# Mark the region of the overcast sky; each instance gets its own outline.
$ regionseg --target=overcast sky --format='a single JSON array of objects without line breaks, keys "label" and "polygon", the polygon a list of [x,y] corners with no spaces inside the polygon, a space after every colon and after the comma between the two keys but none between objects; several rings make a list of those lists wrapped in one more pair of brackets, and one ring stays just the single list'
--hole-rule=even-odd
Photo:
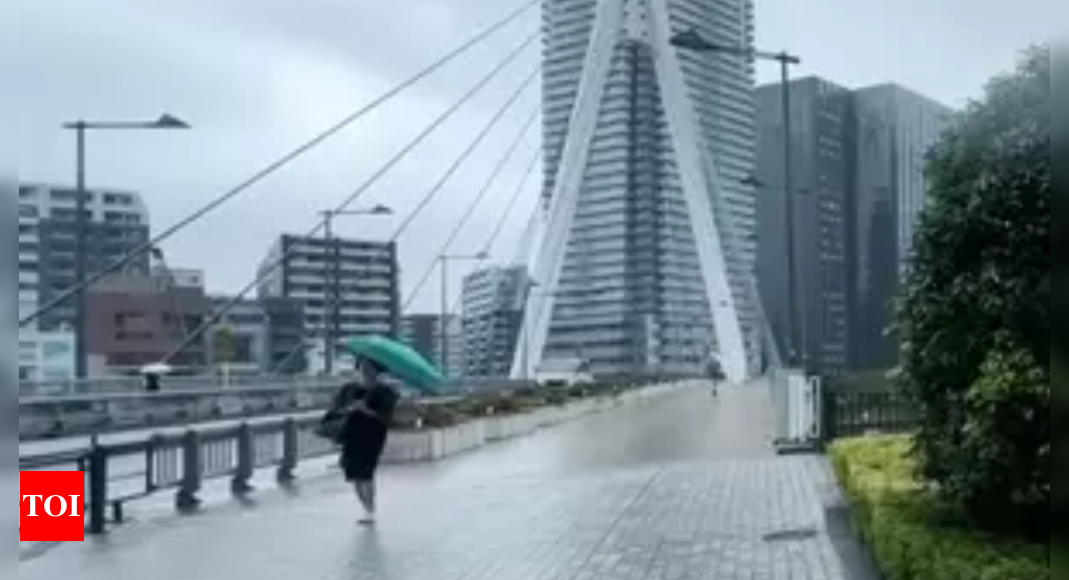
[{"label": "overcast sky", "polygon": [[[0,169],[14,167],[20,180],[69,183],[73,174],[73,139],[58,126],[69,119],[150,119],[165,111],[189,121],[193,131],[92,134],[90,138],[88,183],[141,191],[149,205],[155,230],[164,228],[367,101],[520,4],[518,0],[5,0],[0,3],[0,67],[6,82],[0,94]],[[757,38],[762,49],[788,49],[804,58],[799,74],[816,74],[848,86],[894,81],[957,107],[979,94],[987,77],[1011,67],[1022,47],[1061,36],[1069,19],[1069,4],[1059,0],[757,0]],[[164,245],[171,266],[205,268],[212,291],[235,291],[249,282],[270,241],[280,232],[303,233],[315,224],[315,212],[339,202],[524,37],[536,31],[540,18],[537,9],[480,49],[362,121],[321,148]],[[356,205],[388,204],[402,215],[412,208],[510,93],[538,65],[537,43],[484,93]],[[500,154],[538,104],[538,91],[531,90],[401,240],[406,299]],[[535,130],[451,252],[466,253],[481,249],[538,144]],[[510,260],[536,197],[538,179],[533,179],[493,256]],[[341,235],[387,238],[400,218],[345,218],[336,225]],[[436,282],[419,294],[416,309],[433,310],[439,297]],[[761,70],[762,80],[771,78],[775,70]]]}]

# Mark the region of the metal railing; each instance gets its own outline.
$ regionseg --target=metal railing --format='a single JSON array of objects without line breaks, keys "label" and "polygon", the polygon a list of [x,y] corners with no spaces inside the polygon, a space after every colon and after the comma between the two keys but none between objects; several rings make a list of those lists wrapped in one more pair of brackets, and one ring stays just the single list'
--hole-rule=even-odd
[{"label": "metal railing", "polygon": [[[162,378],[166,390],[182,392],[226,388],[245,388],[256,387],[289,388],[293,389],[314,387],[326,384],[339,384],[346,379],[339,377],[277,376],[270,375],[235,375],[225,378],[221,376],[171,376]],[[145,393],[144,379],[138,375],[129,377],[112,377],[58,381],[43,381],[39,382],[23,381],[19,383],[19,398],[79,396],[95,396]]]},{"label": "metal railing", "polygon": [[[181,425],[192,423],[303,412],[325,408],[347,377],[322,378],[303,386],[283,385],[236,386],[194,389],[172,388],[169,381],[163,390],[156,392],[137,391],[53,396],[21,397],[19,401],[19,436],[22,441]],[[477,379],[446,385],[442,392],[457,396],[475,392],[500,391],[523,387],[530,383],[495,379]]]},{"label": "metal railing", "polygon": [[[295,390],[322,388],[336,388],[353,378],[344,376],[282,376],[236,375],[225,379],[215,376],[170,376],[162,378],[162,386],[160,392],[147,392],[142,377],[112,377],[80,380],[19,383],[19,400],[49,399],[75,397],[79,398],[92,397],[150,396],[162,393],[215,393],[222,390],[239,391],[244,389]],[[505,378],[464,378],[450,380],[445,386],[445,390],[482,390],[507,386],[517,386],[525,382]]]},{"label": "metal railing", "polygon": [[334,452],[334,445],[314,433],[319,417],[305,417],[225,427],[193,430],[178,434],[157,435],[141,441],[112,444],[95,443],[87,449],[19,458],[19,471],[66,469],[85,472],[86,476],[86,504],[87,530],[93,534],[104,533],[109,522],[120,523],[124,520],[124,504],[166,490],[175,490],[175,508],[185,513],[195,509],[201,504],[198,495],[205,480],[229,476],[231,492],[240,498],[253,491],[251,480],[256,470],[275,467],[277,481],[284,486],[295,480],[294,472],[300,460],[326,455]]},{"label": "metal railing", "polygon": [[823,402],[823,426],[824,440],[829,441],[843,437],[861,436],[871,433],[904,433],[916,428],[919,423],[919,414],[915,405],[893,390],[883,389],[872,389],[862,390],[839,387],[825,387]]}]

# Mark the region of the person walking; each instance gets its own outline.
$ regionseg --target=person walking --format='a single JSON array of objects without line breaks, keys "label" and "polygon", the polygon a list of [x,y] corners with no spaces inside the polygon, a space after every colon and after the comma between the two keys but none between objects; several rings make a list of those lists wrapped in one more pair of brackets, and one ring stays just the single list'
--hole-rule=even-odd
[{"label": "person walking", "polygon": [[357,380],[342,387],[335,399],[333,408],[345,416],[344,425],[336,438],[341,445],[340,464],[347,481],[351,483],[364,510],[364,516],[358,521],[362,525],[374,525],[376,516],[376,472],[387,441],[389,430],[400,395],[397,391],[380,381],[385,369],[377,363],[367,358],[358,358],[356,362]]}]

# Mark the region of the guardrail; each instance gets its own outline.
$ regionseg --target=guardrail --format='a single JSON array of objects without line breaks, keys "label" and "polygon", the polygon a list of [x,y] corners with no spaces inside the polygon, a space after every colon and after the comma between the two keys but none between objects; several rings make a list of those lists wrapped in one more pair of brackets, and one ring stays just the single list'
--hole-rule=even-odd
[{"label": "guardrail", "polygon": [[[162,378],[166,391],[181,391],[268,386],[282,388],[305,388],[317,386],[326,382],[340,384],[344,378],[293,376],[237,375],[225,378],[218,376],[170,376]],[[142,377],[108,377],[91,379],[60,381],[19,382],[19,393],[20,399],[24,397],[40,397],[145,393],[145,387]]]},{"label": "guardrail", "polygon": [[124,518],[124,504],[169,489],[175,490],[175,507],[184,513],[196,509],[200,503],[197,495],[206,479],[230,476],[232,493],[240,497],[253,491],[250,480],[257,469],[275,467],[277,480],[284,485],[294,481],[294,472],[300,460],[332,453],[335,446],[312,432],[320,420],[316,416],[229,427],[192,430],[180,434],[158,435],[142,441],[114,444],[95,444],[84,450],[19,458],[19,471],[66,468],[86,473],[86,504],[87,530],[93,534],[103,533],[109,521],[121,524]]},{"label": "guardrail", "polygon": [[[318,410],[326,407],[345,379],[339,378],[300,388],[285,386],[267,386],[186,390],[166,390],[149,393],[143,391],[127,393],[91,394],[21,398],[19,402],[19,439],[25,441],[154,427],[164,427],[191,423]],[[528,384],[509,381],[471,381],[465,391],[510,389]]]},{"label": "guardrail", "polygon": [[[161,392],[172,393],[183,393],[225,390],[230,391],[253,388],[290,389],[304,389],[322,387],[336,388],[353,378],[344,376],[265,376],[241,375],[227,378],[216,376],[174,376],[162,377]],[[94,379],[41,382],[19,382],[19,401],[73,397],[148,396],[155,394],[146,391],[145,385],[141,377],[107,377]],[[450,381],[445,387],[454,389],[469,388],[477,390],[511,384],[521,384],[527,381],[517,381],[506,378],[474,378],[466,377]]]}]

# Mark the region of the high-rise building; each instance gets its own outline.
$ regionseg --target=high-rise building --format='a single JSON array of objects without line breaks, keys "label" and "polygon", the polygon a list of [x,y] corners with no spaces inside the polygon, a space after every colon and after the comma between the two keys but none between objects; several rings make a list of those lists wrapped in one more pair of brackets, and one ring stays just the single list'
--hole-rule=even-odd
[{"label": "high-rise building", "polygon": [[300,302],[303,312],[305,338],[324,338],[328,333],[328,324],[334,324],[333,339],[340,340],[349,337],[376,334],[396,337],[399,323],[399,274],[396,244],[389,242],[364,241],[335,238],[328,240],[286,234],[280,237],[271,248],[260,269],[265,275],[259,289],[260,298],[284,297]]},{"label": "high-rise building", "polygon": [[495,266],[477,270],[464,278],[461,301],[464,348],[466,355],[466,376],[484,378],[500,378],[508,376],[515,351],[527,347],[518,340],[529,289],[528,273],[526,267],[506,267]]},{"label": "high-rise building", "polygon": [[[791,82],[791,140],[792,144],[795,277],[795,335],[805,346],[804,357],[808,370],[825,375],[839,374],[847,370],[894,366],[897,356],[897,343],[884,332],[891,324],[894,298],[911,250],[914,227],[925,202],[924,156],[951,119],[951,109],[893,84],[854,91],[815,77]],[[755,180],[759,186],[759,276],[764,308],[782,353],[787,351],[791,308],[786,217],[782,84],[772,84],[758,88],[759,150]]]},{"label": "high-rise building", "polygon": [[[855,174],[853,92],[817,77],[791,81],[792,192],[795,236],[792,244],[788,245],[783,110],[782,83],[758,87],[758,162],[755,175],[758,188],[758,274],[766,315],[781,353],[787,353],[792,317],[789,308],[794,308],[795,339],[805,346],[798,354],[808,370],[822,374],[839,374],[848,368],[848,333],[849,329],[847,259],[848,202],[853,195]],[[800,297],[791,305],[789,251],[795,252],[794,287]]]},{"label": "high-rise building", "polygon": [[[746,178],[753,172],[755,149],[753,66],[749,59],[729,54],[692,52],[671,47],[671,35],[688,29],[715,43],[747,49],[753,44],[753,0],[545,0],[544,9],[543,96],[546,230],[532,273],[548,297],[534,300],[528,319],[536,358],[574,357],[577,351],[590,361],[593,373],[650,372],[696,372],[711,350],[720,352],[730,374],[738,379],[755,369],[760,326],[755,281],[755,213],[753,189]],[[513,364],[514,375],[520,364],[518,355]]]},{"label": "high-rise building", "polygon": [[[36,299],[36,306],[43,306],[74,286],[78,248],[76,233],[78,191],[72,188],[41,184],[20,184],[19,189],[19,267],[20,311],[32,311],[31,305]],[[149,218],[147,210],[139,195],[132,192],[95,189],[86,192],[86,240],[85,257],[87,274],[99,271],[109,266],[149,240]],[[75,327],[76,304],[71,300],[43,314],[38,320],[38,326],[43,332]],[[149,273],[149,254],[134,259],[126,268],[125,273],[144,275]]]},{"label": "high-rise building", "polygon": [[890,84],[864,88],[856,92],[857,128],[857,184],[851,208],[853,226],[850,231],[850,286],[853,309],[852,366],[861,369],[887,368],[897,364],[899,351],[898,339],[889,333],[893,316],[894,301],[911,256],[918,217],[926,204],[928,187],[925,173],[926,155],[953,120],[953,111],[949,107],[897,85]]}]

